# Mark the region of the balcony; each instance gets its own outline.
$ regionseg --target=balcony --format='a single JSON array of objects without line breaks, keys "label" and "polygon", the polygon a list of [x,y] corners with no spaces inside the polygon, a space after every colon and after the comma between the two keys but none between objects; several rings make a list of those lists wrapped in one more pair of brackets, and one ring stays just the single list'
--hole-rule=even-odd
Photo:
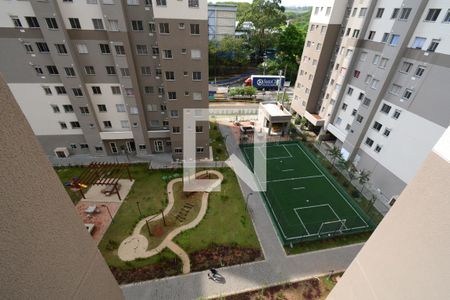
[{"label": "balcony", "polygon": [[102,140],[116,140],[133,139],[133,136],[132,131],[119,131],[121,132],[115,131],[117,132],[111,131],[113,132],[100,132],[100,136]]},{"label": "balcony", "polygon": [[343,143],[346,137],[346,133],[342,131],[337,127],[330,123],[330,124],[327,125],[327,130],[332,134],[338,139]]},{"label": "balcony", "polygon": [[305,111],[304,117],[312,124],[315,126],[323,126],[325,121],[323,118],[316,114],[309,113],[308,111]]}]

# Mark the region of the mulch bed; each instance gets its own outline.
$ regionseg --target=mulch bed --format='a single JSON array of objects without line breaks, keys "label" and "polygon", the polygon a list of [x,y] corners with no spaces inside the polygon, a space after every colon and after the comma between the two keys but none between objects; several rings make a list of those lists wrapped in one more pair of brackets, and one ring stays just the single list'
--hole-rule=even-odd
[{"label": "mulch bed", "polygon": [[119,284],[123,284],[143,281],[171,276],[173,276],[181,273],[182,265],[180,259],[171,260],[146,266],[140,268],[130,269],[121,269],[110,267],[112,273]]}]

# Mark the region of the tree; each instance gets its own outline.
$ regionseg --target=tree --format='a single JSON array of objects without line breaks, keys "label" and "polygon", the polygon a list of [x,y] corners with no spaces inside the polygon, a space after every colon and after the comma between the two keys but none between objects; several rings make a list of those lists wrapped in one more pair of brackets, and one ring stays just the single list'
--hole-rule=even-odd
[{"label": "tree", "polygon": [[297,75],[298,67],[298,62],[301,57],[303,49],[304,44],[304,40],[306,36],[306,31],[302,31],[297,27],[293,25],[289,25],[283,30],[278,39],[277,46],[277,57],[282,65],[286,72],[285,76],[291,80],[295,80]]},{"label": "tree", "polygon": [[366,183],[369,182],[370,178],[371,172],[367,170],[362,170],[359,175],[358,180],[362,187],[360,192],[361,192],[362,195]]},{"label": "tree", "polygon": [[338,159],[337,164],[338,168],[342,170],[346,170],[348,166],[348,161],[342,157],[342,154]]},{"label": "tree", "polygon": [[352,164],[347,170],[347,173],[349,177],[351,184],[357,177],[357,171],[353,166]]},{"label": "tree", "polygon": [[244,40],[239,38],[235,38],[234,36],[225,36],[219,43],[219,47],[218,51],[223,54],[227,54],[232,59],[227,62],[234,65],[246,65],[249,61],[249,52]]},{"label": "tree", "polygon": [[330,156],[332,159],[332,164],[334,167],[334,161],[335,163],[336,159],[340,159],[342,158],[342,154],[339,148],[335,146],[334,147],[328,150],[327,151],[327,152]]}]

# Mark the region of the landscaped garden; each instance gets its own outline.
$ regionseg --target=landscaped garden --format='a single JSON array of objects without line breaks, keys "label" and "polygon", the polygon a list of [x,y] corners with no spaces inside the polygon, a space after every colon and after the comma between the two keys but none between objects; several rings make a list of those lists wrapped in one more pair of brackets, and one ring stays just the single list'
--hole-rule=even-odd
[{"label": "landscaped garden", "polygon": [[225,145],[225,141],[220,131],[216,122],[210,122],[210,129],[209,133],[210,137],[210,146],[212,147],[214,159],[216,161],[224,161],[228,159],[228,153]]}]

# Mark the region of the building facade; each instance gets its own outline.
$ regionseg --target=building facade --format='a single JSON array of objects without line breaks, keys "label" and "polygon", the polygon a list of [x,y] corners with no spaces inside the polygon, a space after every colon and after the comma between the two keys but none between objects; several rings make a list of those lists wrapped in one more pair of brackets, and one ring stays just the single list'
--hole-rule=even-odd
[{"label": "building facade", "polygon": [[[450,75],[450,2],[442,0],[373,1],[369,0],[355,1],[321,1],[313,9],[308,33],[294,93],[293,110],[308,120],[326,140],[335,141],[345,159],[352,161],[357,168],[371,171],[371,186],[380,193],[380,198],[386,202],[396,198],[413,177],[431,149],[450,123],[450,103],[448,99],[450,88],[445,79]],[[323,47],[327,38],[336,40],[334,45]],[[336,25],[340,30],[329,31],[328,27]],[[322,62],[329,68],[321,67]]]},{"label": "building facade", "polygon": [[208,24],[209,40],[215,40],[219,41],[226,36],[235,36],[236,19],[237,9],[237,5],[231,4],[208,4]]},{"label": "building facade", "polygon": [[[164,152],[171,152],[174,158],[181,159],[183,154],[183,108],[208,108],[208,41],[207,0],[168,1],[164,0],[69,0],[23,1],[0,1],[0,70],[47,154],[54,155],[55,149],[66,149],[71,154],[111,155],[125,152],[143,155]],[[197,158],[209,157],[208,122],[199,122],[194,132],[197,149]]]}]

